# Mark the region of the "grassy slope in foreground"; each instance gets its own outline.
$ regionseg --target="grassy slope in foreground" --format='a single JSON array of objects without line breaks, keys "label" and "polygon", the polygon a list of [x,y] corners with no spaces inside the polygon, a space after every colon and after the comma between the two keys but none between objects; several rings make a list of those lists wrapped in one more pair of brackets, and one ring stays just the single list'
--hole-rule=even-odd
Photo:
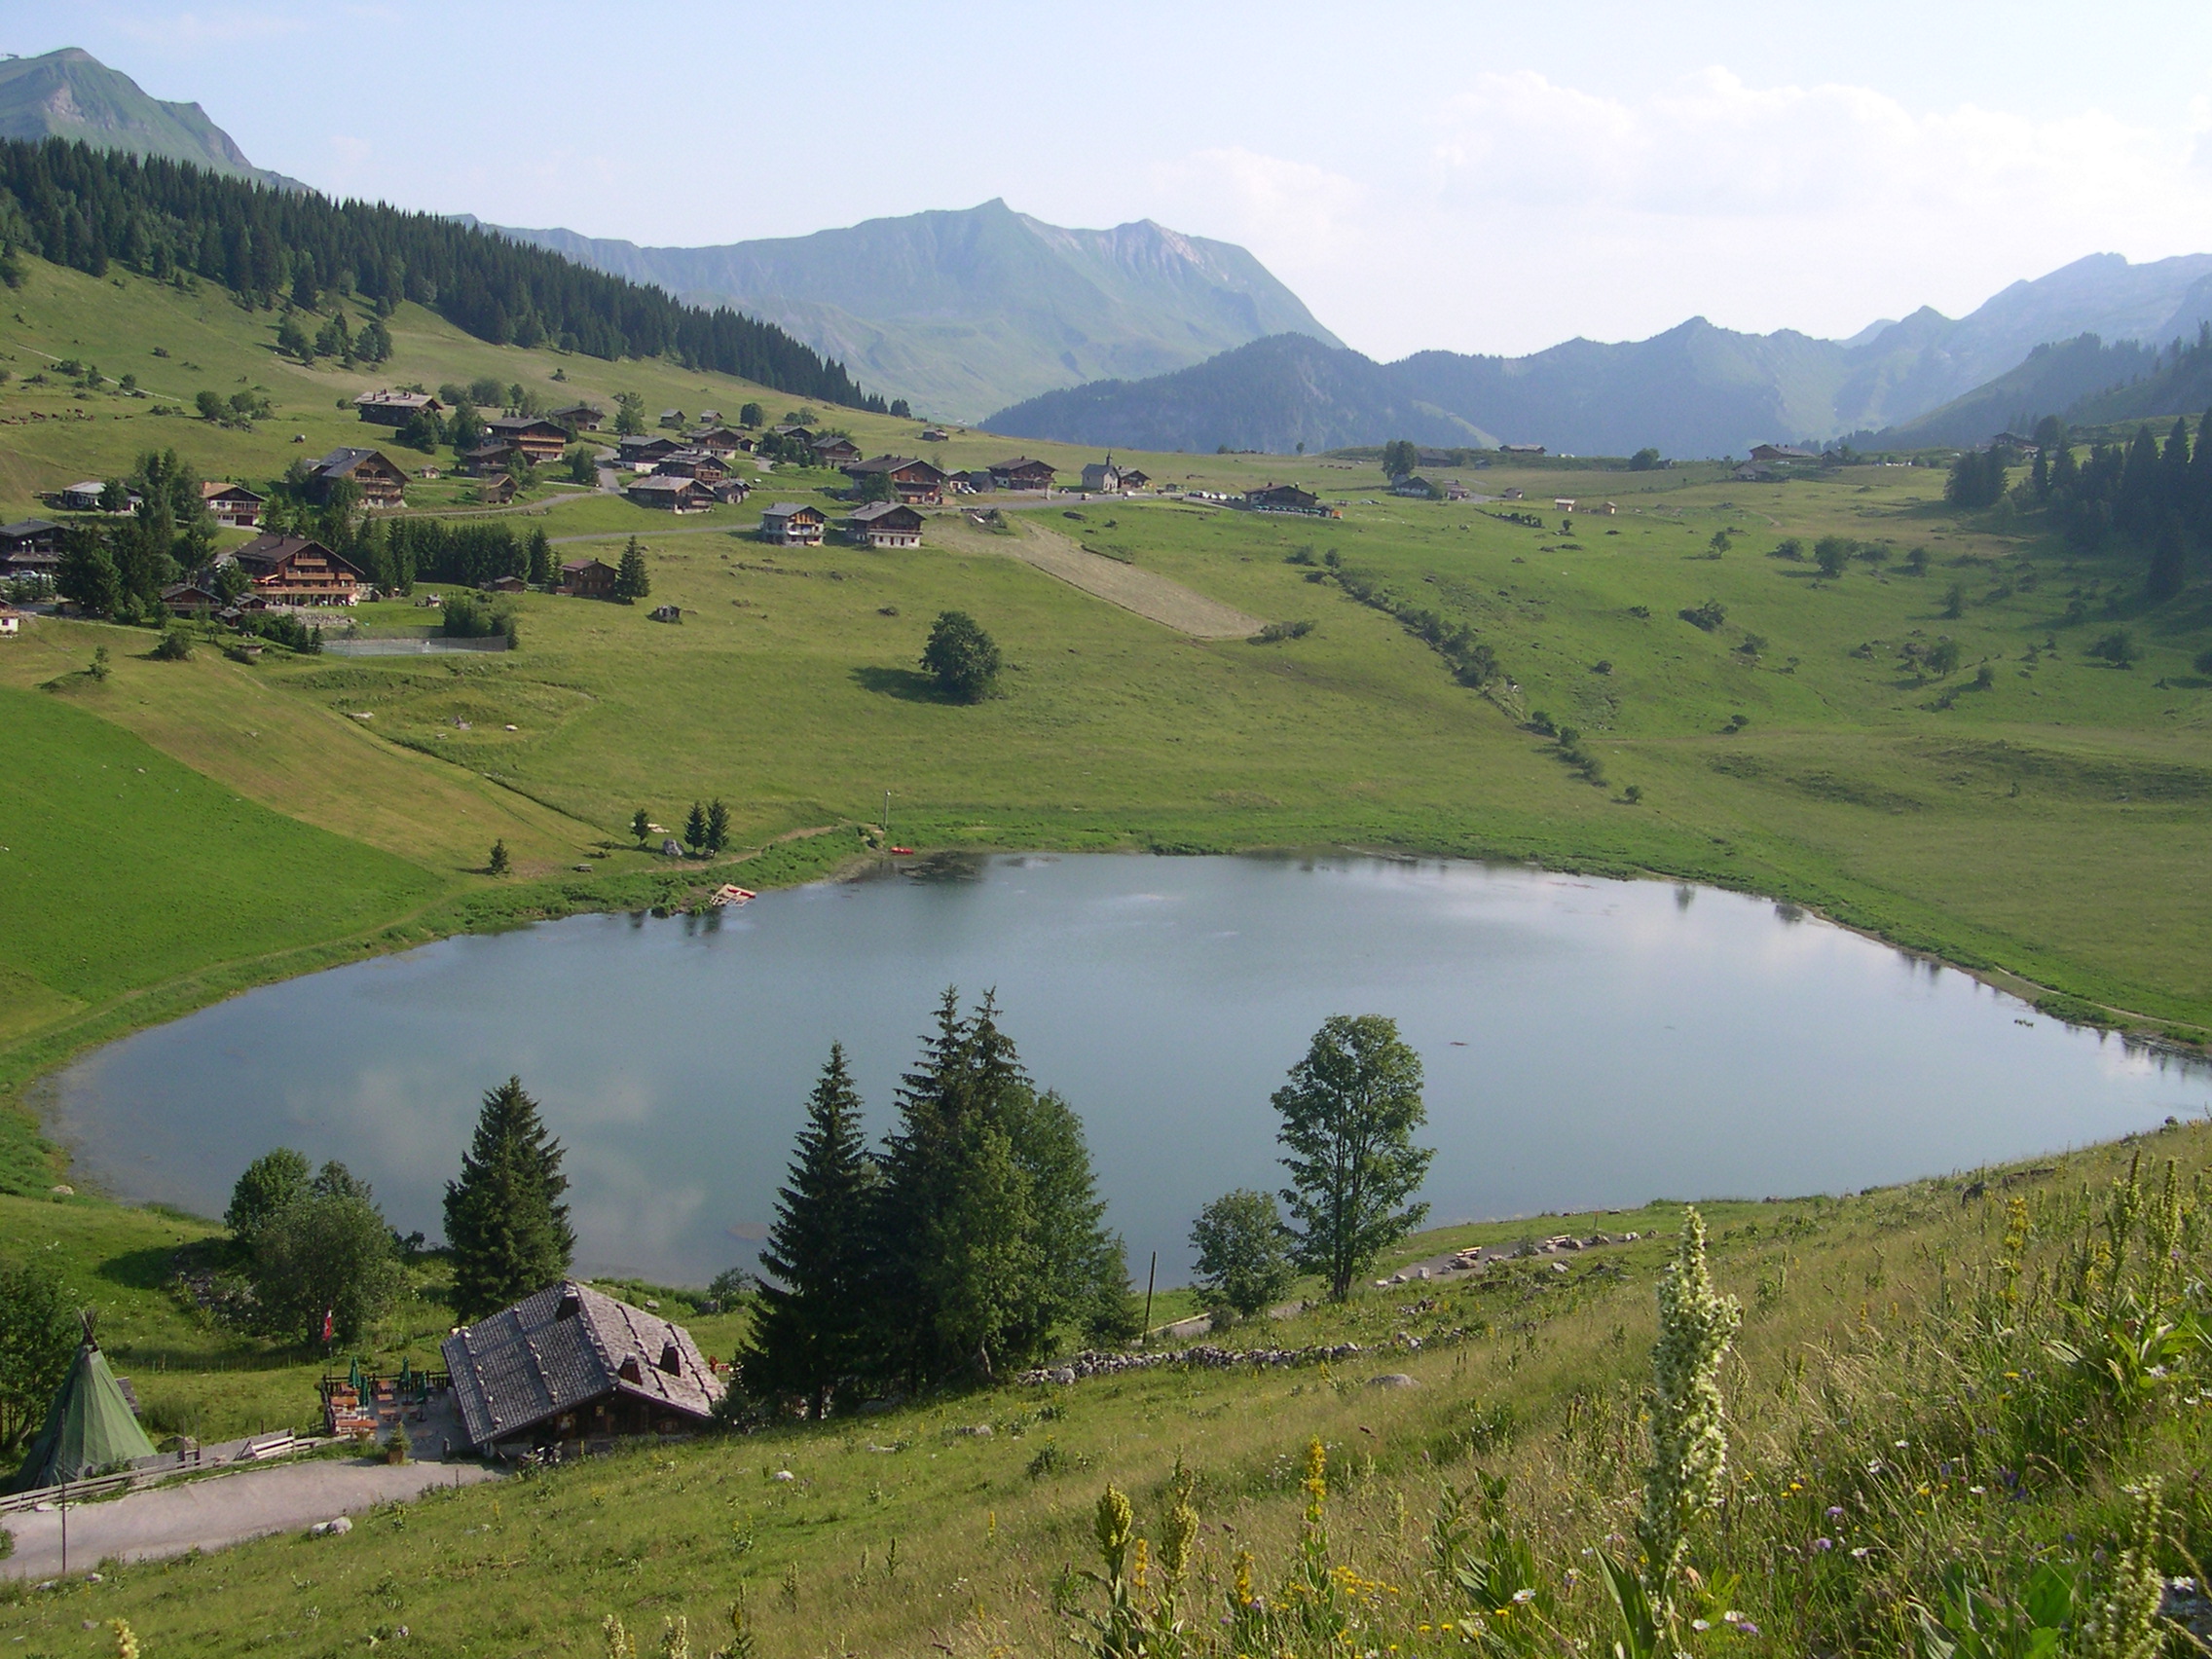
[{"label": "grassy slope in foreground", "polygon": [[[1424,1540],[1442,1481],[1468,1489],[1479,1471],[1506,1481],[1503,1519],[1561,1593],[1553,1617],[1569,1635],[1611,1641],[1610,1612],[1586,1549],[1630,1532],[1645,1451],[1638,1412],[1653,1331],[1652,1291],[1681,1211],[1669,1203],[1626,1214],[1453,1230],[1408,1250],[1564,1229],[1644,1232],[1643,1241],[1509,1269],[1485,1281],[1361,1292],[1348,1306],[1235,1333],[1237,1346],[1357,1341],[1371,1351],[1333,1367],[1167,1371],[925,1401],[878,1416],[619,1455],[518,1483],[448,1493],[366,1517],[344,1541],[282,1537],[163,1564],[105,1567],[106,1582],[0,1604],[0,1632],[60,1656],[110,1650],[84,1623],[122,1616],[159,1652],[344,1651],[408,1627],[410,1651],[597,1653],[603,1615],[619,1613],[649,1646],[673,1614],[719,1644],[723,1608],[744,1593],[764,1653],[830,1651],[965,1658],[1052,1649],[1067,1627],[1059,1609],[1094,1597],[1067,1571],[1091,1560],[1090,1506],[1108,1480],[1128,1493],[1155,1541],[1167,1477],[1179,1460],[1195,1475],[1202,1527],[1193,1569],[1198,1630],[1212,1631],[1242,1548],[1257,1554],[1256,1587],[1272,1595],[1295,1552],[1308,1443],[1326,1446],[1333,1559],[1352,1569],[1350,1611],[1377,1646],[1437,1656],[1470,1649],[1437,1615],[1493,1617],[1434,1572]],[[2061,1385],[2059,1362],[2040,1351],[2009,1363],[1960,1346],[1970,1309],[2004,1306],[2002,1255],[2022,1260],[2028,1284],[2058,1268],[2079,1232],[2075,1193],[2125,1169],[2127,1147],[2093,1149],[1967,1203],[1947,1180],[1829,1198],[1711,1203],[1715,1278],[1746,1307],[1746,1323],[1722,1379],[1730,1434],[1729,1501],[1696,1535],[1715,1627],[1724,1608],[1748,1614],[1764,1639],[1712,1634],[1696,1650],[1757,1653],[1895,1652],[1907,1643],[1913,1598],[1932,1601],[1956,1564],[2015,1585],[2037,1559],[2103,1572],[2121,1524],[2123,1482],[2167,1476],[2172,1572],[2212,1547],[2212,1502],[2190,1475],[2206,1454],[2207,1414],[2170,1389],[2117,1440],[2105,1420],[2039,1429],[2000,1395],[2030,1400]],[[2200,1126],[2146,1137],[2153,1161],[2176,1158],[2193,1203],[2212,1136]],[[39,1205],[0,1207],[11,1235],[36,1239]],[[2025,1249],[2005,1243],[2009,1197],[2024,1200]],[[1382,1373],[1411,1375],[1411,1389],[1369,1386]]]}]

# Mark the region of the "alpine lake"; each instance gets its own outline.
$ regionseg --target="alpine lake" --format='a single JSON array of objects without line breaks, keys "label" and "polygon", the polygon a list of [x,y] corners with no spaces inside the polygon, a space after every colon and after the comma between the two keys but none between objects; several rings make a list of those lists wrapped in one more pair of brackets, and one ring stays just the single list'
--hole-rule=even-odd
[{"label": "alpine lake", "polygon": [[566,1149],[579,1272],[691,1285],[756,1259],[813,1081],[835,1039],[843,1043],[877,1134],[895,1122],[895,1090],[949,984],[968,1006],[988,991],[1031,1076],[1075,1107],[1138,1281],[1157,1249],[1162,1285],[1183,1278],[1196,1211],[1226,1189],[1281,1186],[1271,1095],[1330,1014],[1387,1014],[1424,1060],[1433,1222],[1631,1205],[1655,1198],[1831,1194],[2064,1149],[2212,1111],[2207,1068],[2052,1020],[1979,982],[1767,901],[1725,892],[1472,864],[1332,854],[1295,857],[985,856],[888,862],[860,878],[777,892],[707,916],[594,915],[435,944],[259,989],[97,1051],[53,1080],[47,1116],[87,1175],[116,1196],[220,1215],[240,1169],[276,1144],[342,1161],[369,1182],[395,1228],[440,1236],[442,1186],[457,1172],[484,1090],[519,1074]]}]

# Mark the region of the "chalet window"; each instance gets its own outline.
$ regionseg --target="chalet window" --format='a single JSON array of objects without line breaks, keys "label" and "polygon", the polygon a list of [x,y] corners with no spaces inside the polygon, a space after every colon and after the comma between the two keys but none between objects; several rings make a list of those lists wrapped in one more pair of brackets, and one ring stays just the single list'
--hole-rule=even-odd
[{"label": "chalet window", "polygon": [[670,1375],[682,1375],[682,1361],[677,1346],[673,1343],[668,1343],[663,1347],[659,1361],[659,1369]]},{"label": "chalet window", "polygon": [[563,1320],[576,1317],[580,1312],[580,1298],[574,1291],[564,1293],[558,1308],[556,1317]]},{"label": "chalet window", "polygon": [[624,1380],[634,1384],[642,1383],[642,1369],[636,1356],[625,1357],[618,1369],[618,1375]]}]

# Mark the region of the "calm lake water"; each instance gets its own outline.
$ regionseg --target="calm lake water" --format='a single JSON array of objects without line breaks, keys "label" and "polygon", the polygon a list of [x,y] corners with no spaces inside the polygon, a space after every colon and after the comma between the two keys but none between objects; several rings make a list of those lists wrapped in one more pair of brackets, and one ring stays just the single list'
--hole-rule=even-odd
[{"label": "calm lake water", "polygon": [[1718,892],[1434,861],[1094,857],[999,857],[773,894],[709,921],[602,915],[444,942],[259,990],[99,1051],[57,1079],[57,1126],[89,1173],[117,1193],[218,1215],[243,1163],[279,1142],[367,1177],[397,1227],[439,1236],[442,1183],[456,1171],[483,1090],[519,1072],[567,1148],[580,1270],[700,1284],[724,1266],[752,1264],[811,1083],[833,1038],[843,1040],[878,1131],[891,1123],[893,1088],[948,982],[971,997],[992,986],[1031,1073],[1077,1108],[1136,1274],[1158,1248],[1163,1284],[1180,1280],[1196,1209],[1229,1187],[1278,1185],[1269,1096],[1330,1013],[1391,1014],[1426,1063],[1433,1214],[1440,1221],[1687,1197],[1828,1193],[2079,1145],[2212,1109],[2207,1073],[2048,1021],[2013,999],[1769,902]]}]

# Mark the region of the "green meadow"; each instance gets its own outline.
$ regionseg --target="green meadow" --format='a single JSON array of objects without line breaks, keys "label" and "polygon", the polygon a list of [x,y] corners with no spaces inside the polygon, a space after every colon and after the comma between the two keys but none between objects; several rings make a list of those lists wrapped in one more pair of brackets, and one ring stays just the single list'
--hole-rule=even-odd
[{"label": "green meadow", "polygon": [[[523,595],[518,652],[460,659],[149,660],[146,632],[42,618],[0,648],[25,753],[0,800],[32,923],[0,939],[9,1008],[0,1063],[9,1089],[87,1043],[257,980],[448,931],[694,885],[630,841],[633,811],[676,825],[693,799],[725,798],[742,847],[808,835],[785,879],[834,869],[890,794],[900,838],[941,845],[1190,851],[1353,843],[1708,881],[1768,893],[1977,971],[2065,1012],[2197,1043],[2212,1024],[2208,681],[2192,666],[2212,639],[2211,588],[2146,611],[2132,562],[2074,556],[2031,516],[1946,508],[1939,467],[1853,465],[1779,485],[1733,482],[1714,463],[1633,474],[1547,461],[1456,474],[1493,503],[1396,499],[1362,457],[1132,456],[1161,481],[1225,491],[1294,476],[1345,504],[1337,520],[1247,514],[1178,501],[1056,499],[1009,516],[1266,619],[1312,624],[1299,639],[1198,643],[1008,557],[1014,540],[937,513],[921,552],[765,548],[747,534],[760,498],[830,500],[830,474],[777,470],[749,506],[682,520],[552,484],[512,516],[577,555],[641,538],[669,626],[638,608]],[[617,362],[484,345],[409,307],[392,319],[396,357],[374,374],[278,360],[273,314],[124,274],[98,280],[35,262],[0,314],[0,511],[34,512],[37,493],[171,445],[205,475],[268,480],[299,454],[389,437],[339,406],[367,386],[495,377],[558,401],[638,390],[648,407],[786,410],[792,399],[663,362]],[[1007,653],[1001,694],[973,708],[938,700],[916,665],[932,618],[950,607],[974,612]],[[1074,476],[1088,452],[962,432],[922,447],[916,423],[822,410],[861,443],[971,466],[1025,447]],[[98,738],[165,758],[167,800],[83,797],[60,761]],[[1505,676],[1477,692],[1393,615],[1416,608],[1475,631]],[[276,414],[245,432],[149,410],[206,387],[262,388]],[[66,355],[139,378],[152,399],[26,379]],[[1776,549],[1832,535],[1861,548],[1838,577]],[[364,611],[366,625],[421,622],[423,610],[398,603]],[[2133,660],[2117,667],[2093,647],[2124,629]],[[492,840],[507,842],[516,875],[484,874]],[[1936,674],[1924,654],[1948,640],[1958,665]],[[287,857],[260,837],[304,836]],[[83,672],[105,645],[109,679]]]}]

